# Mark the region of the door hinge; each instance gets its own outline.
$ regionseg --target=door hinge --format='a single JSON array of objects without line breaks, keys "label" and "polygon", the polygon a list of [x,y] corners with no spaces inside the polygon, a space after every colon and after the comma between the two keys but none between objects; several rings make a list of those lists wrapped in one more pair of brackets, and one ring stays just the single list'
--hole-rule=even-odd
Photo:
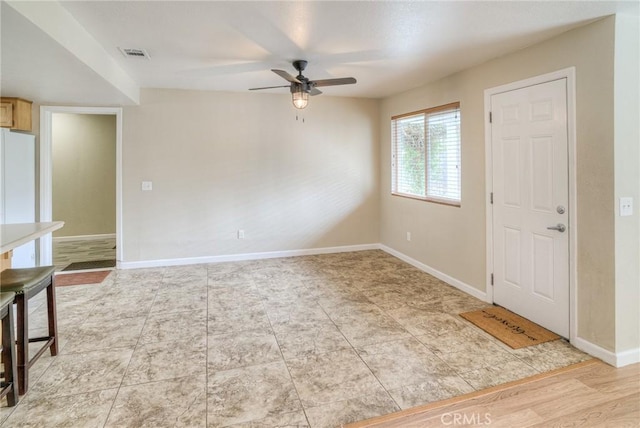
[{"label": "door hinge", "polygon": [[490,110],[489,115],[489,123],[492,123],[492,113]]},{"label": "door hinge", "polygon": [[494,275],[495,274],[491,273],[491,284],[493,287],[494,283]]},{"label": "door hinge", "polygon": [[490,204],[493,204],[494,202],[493,196],[493,192],[491,192],[490,195]]}]

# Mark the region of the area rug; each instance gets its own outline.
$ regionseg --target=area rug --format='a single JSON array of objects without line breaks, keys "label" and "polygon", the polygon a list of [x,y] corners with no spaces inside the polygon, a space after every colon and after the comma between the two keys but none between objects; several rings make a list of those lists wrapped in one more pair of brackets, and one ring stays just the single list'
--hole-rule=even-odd
[{"label": "area rug", "polygon": [[92,261],[76,262],[72,263],[65,267],[62,271],[82,270],[93,269],[99,269],[115,267],[116,263],[115,259],[111,260],[104,260]]},{"label": "area rug", "polygon": [[104,270],[102,271],[84,272],[64,274],[56,274],[55,279],[55,285],[57,286],[85,285],[94,284],[100,284],[108,276],[111,271],[109,270]]},{"label": "area rug", "polygon": [[517,349],[559,339],[559,336],[528,320],[501,307],[494,306],[479,310],[460,314],[461,316],[514,349]]}]

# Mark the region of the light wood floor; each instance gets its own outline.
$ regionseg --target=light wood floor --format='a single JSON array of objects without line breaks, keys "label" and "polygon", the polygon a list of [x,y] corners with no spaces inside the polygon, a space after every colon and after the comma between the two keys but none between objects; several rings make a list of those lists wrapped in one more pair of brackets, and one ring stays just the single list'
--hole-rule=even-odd
[{"label": "light wood floor", "polygon": [[348,425],[345,428],[384,427],[432,427],[453,426],[528,427],[564,427],[568,426],[591,427],[640,427],[640,363],[617,369],[594,359],[551,372],[485,390]]}]

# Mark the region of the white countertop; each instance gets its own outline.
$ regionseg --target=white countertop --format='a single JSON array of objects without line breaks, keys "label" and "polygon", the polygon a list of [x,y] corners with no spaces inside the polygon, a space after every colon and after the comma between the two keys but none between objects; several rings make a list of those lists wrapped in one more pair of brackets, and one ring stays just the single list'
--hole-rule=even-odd
[{"label": "white countertop", "polygon": [[4,253],[24,244],[61,228],[65,225],[63,221],[56,221],[54,222],[26,223],[12,224],[4,224],[0,225],[0,254]]}]

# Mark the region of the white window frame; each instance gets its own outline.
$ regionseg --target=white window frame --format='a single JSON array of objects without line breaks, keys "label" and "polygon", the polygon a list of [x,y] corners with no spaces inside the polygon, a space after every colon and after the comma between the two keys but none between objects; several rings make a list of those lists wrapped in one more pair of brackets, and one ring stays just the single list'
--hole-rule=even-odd
[{"label": "white window frame", "polygon": [[[397,145],[395,131],[395,121],[414,116],[424,115],[425,127],[425,137],[428,131],[426,128],[429,115],[440,112],[457,110],[459,115],[458,119],[461,123],[460,109],[460,102],[455,102],[444,105],[412,112],[391,117],[391,168],[392,174],[391,193],[392,195],[453,206],[460,207],[462,199],[462,186],[461,179],[462,175],[461,168],[461,159],[460,159],[458,180],[460,195],[459,199],[454,199],[437,196],[429,195],[429,189],[428,180],[429,174],[428,169],[429,161],[428,157],[429,155],[427,146],[425,149],[425,186],[424,195],[420,195],[401,192],[397,190],[398,175],[397,166],[398,161],[397,154]],[[461,149],[462,135],[458,142],[458,152],[461,158]]]}]

